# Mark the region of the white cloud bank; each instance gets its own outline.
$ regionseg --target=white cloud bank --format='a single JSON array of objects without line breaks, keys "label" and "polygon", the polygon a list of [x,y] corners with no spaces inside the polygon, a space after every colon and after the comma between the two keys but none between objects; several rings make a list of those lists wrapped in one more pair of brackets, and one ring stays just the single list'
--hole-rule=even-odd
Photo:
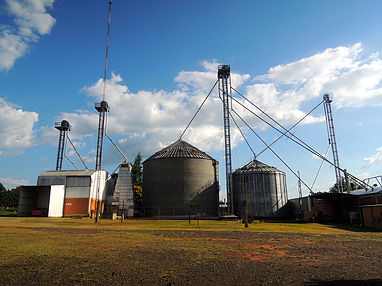
[{"label": "white cloud bank", "polygon": [[55,0],[6,0],[6,11],[10,16],[14,18],[14,25],[4,25],[0,26],[0,71],[11,69],[17,59],[23,56],[28,50],[28,46],[32,43],[37,42],[40,36],[49,34],[56,20],[47,12],[47,8],[51,8]]},{"label": "white cloud bank", "polygon": [[[382,63],[377,54],[365,55],[361,42],[347,47],[330,48],[304,59],[270,68],[266,74],[257,77],[232,71],[232,85],[285,126],[294,123],[306,114],[302,106],[313,106],[322,100],[322,95],[328,91],[334,97],[333,106],[338,108],[347,107],[375,106],[382,104],[382,92],[380,86],[382,75]],[[106,98],[111,108],[107,123],[108,133],[114,137],[130,158],[140,151],[147,156],[178,139],[187,124],[217,79],[217,61],[203,61],[200,70],[195,71],[181,71],[174,79],[178,86],[175,90],[169,91],[161,90],[157,91],[143,90],[131,92],[120,75],[115,74],[108,80]],[[57,144],[57,131],[52,127],[41,127],[42,135],[37,140],[33,136],[33,128],[38,119],[37,113],[24,111],[18,107],[0,98],[0,111],[3,116],[0,120],[0,128],[11,132],[9,136],[0,138],[0,153],[3,157],[8,153],[7,148],[23,148],[36,144]],[[222,126],[222,105],[215,90],[183,138],[206,152],[224,149]],[[98,116],[93,108],[67,113],[61,113],[55,119],[59,121],[66,118],[73,126],[71,134],[73,140],[86,155],[87,162],[94,161],[95,136],[97,132]],[[103,83],[101,78],[93,85],[82,88],[83,93],[93,102],[101,101]],[[265,125],[235,104],[234,109],[241,114],[255,129],[266,129]],[[238,131],[233,126],[232,131],[233,147],[243,140]],[[305,119],[304,124],[310,124],[324,120],[324,116],[310,116]],[[105,151],[105,160],[111,152],[114,147],[107,145]],[[370,157],[369,162],[377,160]]]},{"label": "white cloud bank", "polygon": [[[34,128],[34,124],[38,121],[38,114],[34,112],[24,111],[21,107],[6,101],[4,98],[0,98],[0,134],[1,132],[0,140],[0,156],[12,156],[13,153],[19,154],[18,150],[23,149],[32,145],[35,144]],[[8,151],[1,150],[2,149],[6,149]]]},{"label": "white cloud bank", "polygon": [[11,189],[21,185],[28,185],[29,183],[30,182],[26,180],[12,179],[13,178],[0,177],[0,181],[6,189]]},{"label": "white cloud bank", "polygon": [[[346,47],[329,48],[310,57],[270,68],[266,74],[255,77],[250,81],[251,76],[247,74],[231,73],[233,87],[241,90],[250,100],[263,109],[282,124],[286,125],[294,123],[307,113],[301,109],[302,104],[314,106],[322,100],[323,94],[329,92],[334,99],[333,106],[338,108],[382,105],[382,93],[379,82],[382,78],[382,61],[378,58],[378,54],[364,55],[362,43],[358,43]],[[142,90],[135,93],[130,91],[120,75],[113,74],[107,85],[106,98],[111,108],[108,118],[108,134],[120,136],[119,144],[131,155],[141,150],[144,155],[148,155],[178,139],[183,130],[216,80],[218,61],[201,62],[201,71],[182,71],[174,78],[179,87],[172,91],[154,91]],[[214,95],[208,100],[184,137],[184,139],[205,151],[215,151],[224,149],[222,126],[222,105],[215,89]],[[82,110],[71,113],[60,113],[59,121],[64,118],[69,120],[73,127],[73,136],[79,139],[96,134],[98,115],[93,111]],[[103,82],[101,78],[94,85],[83,88],[83,92],[95,102],[101,100]],[[267,127],[235,104],[235,108],[253,127],[263,129]],[[319,117],[308,116],[302,124],[310,124],[326,120],[323,115]],[[242,139],[238,131],[233,127],[232,141],[235,147]],[[242,103],[249,107],[242,99]]]}]

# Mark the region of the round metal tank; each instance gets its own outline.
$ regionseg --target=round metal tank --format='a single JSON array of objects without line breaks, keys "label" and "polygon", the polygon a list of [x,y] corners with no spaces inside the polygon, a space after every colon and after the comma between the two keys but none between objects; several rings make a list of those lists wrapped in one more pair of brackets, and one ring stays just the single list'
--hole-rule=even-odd
[{"label": "round metal tank", "polygon": [[210,217],[214,217],[218,216],[219,187],[218,186],[218,162],[208,155],[183,140],[179,140],[169,146],[156,153],[143,162],[143,204],[145,216],[184,216],[200,214]]},{"label": "round metal tank", "polygon": [[244,213],[244,202],[248,201],[248,216],[253,217],[279,217],[288,215],[286,205],[288,200],[287,195],[286,180],[285,173],[274,167],[269,166],[256,160],[255,160],[238,169],[232,174],[233,182],[234,208],[234,213],[238,216],[243,217]]}]

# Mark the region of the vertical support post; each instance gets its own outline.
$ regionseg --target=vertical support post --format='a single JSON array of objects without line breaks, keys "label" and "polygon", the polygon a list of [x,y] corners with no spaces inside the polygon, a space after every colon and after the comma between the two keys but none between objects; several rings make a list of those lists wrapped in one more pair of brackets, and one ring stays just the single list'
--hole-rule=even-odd
[{"label": "vertical support post", "polygon": [[245,176],[245,186],[244,191],[245,189],[244,200],[244,218],[245,228],[248,228],[248,194],[248,178],[249,177]]},{"label": "vertical support post", "polygon": [[225,159],[226,165],[226,186],[227,190],[228,210],[229,214],[234,214],[233,199],[232,173],[231,152],[230,124],[230,117],[229,113],[230,105],[231,90],[230,65],[222,65],[218,67],[219,91],[219,95],[223,101],[223,109],[224,131]]},{"label": "vertical support post", "polygon": [[351,188],[351,187],[348,174],[346,169],[344,169],[344,174],[346,186],[346,190],[348,194],[349,193],[352,191]]},{"label": "vertical support post", "polygon": [[303,213],[302,208],[302,189],[301,184],[300,173],[298,170],[298,184],[299,200],[299,211],[300,215]]},{"label": "vertical support post", "polygon": [[335,172],[338,192],[343,192],[342,178],[340,169],[339,168],[339,161],[337,147],[335,134],[334,127],[333,117],[332,113],[331,104],[332,100],[330,100],[329,96],[330,95],[326,94],[323,96],[324,104],[324,108],[326,119],[329,143],[332,147],[333,159],[335,167]]}]

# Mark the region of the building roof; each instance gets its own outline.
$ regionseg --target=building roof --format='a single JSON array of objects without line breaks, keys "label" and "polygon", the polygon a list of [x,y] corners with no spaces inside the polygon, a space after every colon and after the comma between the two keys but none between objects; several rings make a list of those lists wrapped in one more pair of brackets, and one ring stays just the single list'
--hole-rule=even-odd
[{"label": "building roof", "polygon": [[234,173],[235,174],[247,173],[262,172],[279,172],[283,173],[283,172],[272,166],[267,165],[255,159],[254,160],[250,162],[244,166],[235,170]]},{"label": "building roof", "polygon": [[355,206],[360,208],[367,207],[382,207],[382,204],[372,204],[368,205],[365,205]]},{"label": "building roof", "polygon": [[215,160],[204,152],[203,152],[190,144],[184,141],[179,139],[177,141],[152,155],[152,156],[145,160],[145,162],[151,160],[167,158],[195,158],[200,159]]},{"label": "building roof", "polygon": [[361,189],[355,190],[349,193],[352,195],[360,196],[365,195],[369,195],[373,194],[382,193],[382,187],[376,187],[378,188],[368,189]]},{"label": "building roof", "polygon": [[53,170],[55,171],[48,171],[41,174],[38,176],[90,176],[98,170],[67,170],[59,171]]}]

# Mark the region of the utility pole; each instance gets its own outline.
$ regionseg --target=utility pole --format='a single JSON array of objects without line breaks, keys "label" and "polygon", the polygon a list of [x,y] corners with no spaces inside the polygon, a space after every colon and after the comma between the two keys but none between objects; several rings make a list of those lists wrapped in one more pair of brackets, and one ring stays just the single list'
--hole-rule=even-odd
[{"label": "utility pole", "polygon": [[228,210],[228,214],[234,214],[233,199],[232,173],[231,152],[230,126],[230,112],[229,114],[230,104],[229,98],[231,95],[231,88],[230,65],[220,65],[218,68],[219,91],[219,95],[222,99],[223,103],[223,109],[224,131],[225,157],[226,167],[226,186],[227,190]]},{"label": "utility pole", "polygon": [[335,172],[337,184],[338,192],[342,192],[343,191],[342,180],[341,172],[339,168],[339,161],[337,147],[335,134],[334,127],[333,117],[332,113],[331,104],[332,100],[330,100],[329,96],[330,95],[326,94],[323,96],[324,104],[324,108],[326,119],[328,135],[329,144],[330,144],[332,148],[333,158],[335,168]]}]

